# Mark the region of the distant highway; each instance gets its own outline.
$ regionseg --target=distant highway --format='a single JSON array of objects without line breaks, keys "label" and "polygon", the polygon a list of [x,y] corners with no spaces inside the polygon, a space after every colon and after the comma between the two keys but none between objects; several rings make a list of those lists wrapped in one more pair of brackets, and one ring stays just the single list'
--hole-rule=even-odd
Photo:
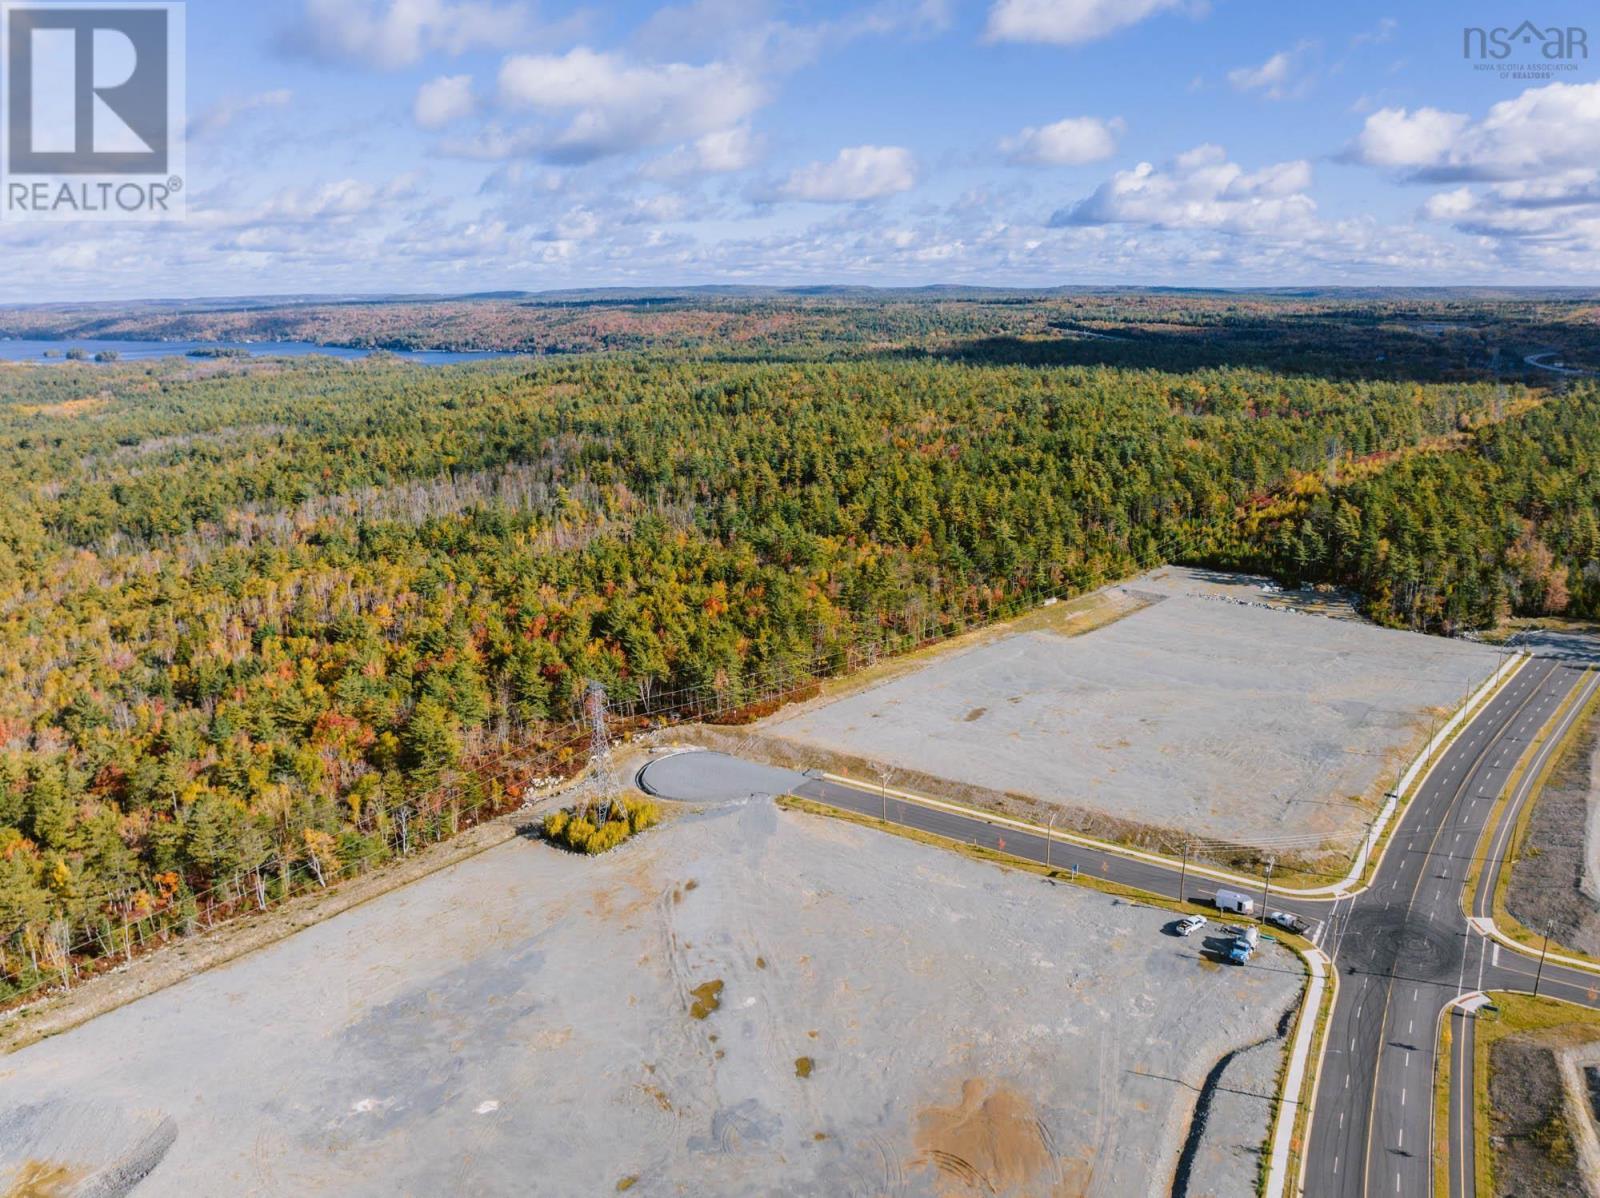
[{"label": "distant highway", "polygon": [[1585,376],[1587,372],[1583,370],[1550,363],[1542,360],[1555,357],[1561,351],[1549,350],[1525,356],[1524,360],[1526,364],[1537,369],[1569,377],[1580,377]]},{"label": "distant highway", "polygon": [[[1518,787],[1487,840],[1489,856],[1472,900],[1474,914],[1487,913],[1518,809],[1530,798],[1537,775],[1600,682],[1600,674],[1552,658],[1536,658],[1521,668],[1455,737],[1408,802],[1368,886],[1350,898],[1316,900],[1273,894],[1269,905],[1318,922],[1312,933],[1334,961],[1339,985],[1324,1044],[1304,1172],[1304,1193],[1317,1198],[1431,1194],[1433,1151],[1450,1145],[1451,1198],[1472,1197],[1471,1015],[1454,1014],[1451,1127],[1433,1129],[1433,1082],[1439,1023],[1446,1006],[1464,994],[1490,989],[1533,991],[1538,964],[1523,953],[1492,941],[1466,917],[1465,891],[1471,866],[1498,801],[1516,774]],[[1217,883],[1191,872],[1180,896],[1180,868],[1166,860],[1111,851],[990,822],[864,783],[796,774],[792,793],[861,814],[1171,898],[1208,899]],[[1600,974],[1547,962],[1539,979],[1539,992],[1600,1008]],[[1528,750],[1558,715],[1560,719],[1528,761]]]}]

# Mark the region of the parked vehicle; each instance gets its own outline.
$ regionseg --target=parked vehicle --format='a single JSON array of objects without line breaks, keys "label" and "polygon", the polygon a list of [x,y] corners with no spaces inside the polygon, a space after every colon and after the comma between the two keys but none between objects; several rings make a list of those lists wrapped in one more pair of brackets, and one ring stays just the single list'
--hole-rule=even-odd
[{"label": "parked vehicle", "polygon": [[1259,944],[1259,929],[1253,925],[1242,929],[1235,939],[1229,951],[1228,959],[1232,964],[1243,965],[1251,959]]},{"label": "parked vehicle", "polygon": [[1274,911],[1268,915],[1266,921],[1278,927],[1296,934],[1304,934],[1310,927],[1309,922],[1301,917],[1290,912]]},{"label": "parked vehicle", "polygon": [[1226,889],[1219,889],[1215,895],[1215,902],[1218,909],[1248,916],[1254,913],[1254,900],[1249,896],[1243,893]]},{"label": "parked vehicle", "polygon": [[1187,937],[1196,931],[1206,926],[1208,920],[1202,915],[1190,915],[1179,920],[1175,927],[1176,934],[1183,937]]}]

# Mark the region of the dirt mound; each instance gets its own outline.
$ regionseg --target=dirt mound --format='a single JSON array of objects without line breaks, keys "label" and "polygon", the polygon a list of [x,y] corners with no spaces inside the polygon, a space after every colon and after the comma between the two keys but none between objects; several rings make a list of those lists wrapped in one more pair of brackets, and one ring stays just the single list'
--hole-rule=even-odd
[{"label": "dirt mound", "polygon": [[101,1103],[56,1101],[18,1107],[0,1114],[0,1193],[18,1198],[118,1198],[131,1192],[162,1161],[177,1135],[177,1123],[159,1111],[132,1111]]},{"label": "dirt mound", "polygon": [[1048,1194],[1060,1198],[1084,1194],[1090,1173],[1085,1163],[1062,1161],[1055,1153],[1046,1127],[1029,1099],[1009,1087],[976,1079],[966,1079],[956,1105],[927,1107],[918,1116],[916,1164],[938,1173],[938,1194],[951,1198],[978,1194],[989,1196]]}]

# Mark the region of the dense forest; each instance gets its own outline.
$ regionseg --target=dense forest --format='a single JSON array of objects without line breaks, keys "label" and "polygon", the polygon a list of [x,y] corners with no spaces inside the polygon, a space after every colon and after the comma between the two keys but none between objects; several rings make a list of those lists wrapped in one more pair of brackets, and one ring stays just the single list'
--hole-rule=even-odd
[{"label": "dense forest", "polygon": [[1600,369],[1600,302],[1594,293],[1571,289],[1193,292],[1153,289],[1006,291],[994,289],[930,288],[913,290],[706,288],[618,294],[607,292],[371,301],[259,301],[0,307],[0,338],[298,341],[363,348],[504,351],[543,355],[607,352],[677,352],[753,361],[878,357],[885,354],[1035,365],[1106,365],[1174,371],[1241,365],[1327,378],[1451,381],[1536,378],[1543,372],[1525,357],[1557,346],[1572,363]]},{"label": "dense forest", "polygon": [[429,369],[387,361],[0,365],[0,978],[12,992],[237,904],[264,903],[300,883],[316,884],[456,827],[463,809],[502,801],[502,780],[484,763],[563,744],[589,679],[603,683],[623,711],[664,713],[758,702],[787,685],[1055,595],[1077,593],[1165,560],[1251,565],[1358,588],[1378,619],[1436,630],[1478,626],[1508,610],[1600,615],[1595,447],[1600,441],[1600,399],[1586,382],[1560,395],[1501,381],[1340,380],[1248,366],[1040,365],[924,352],[757,362],[661,351]]},{"label": "dense forest", "polygon": [[1464,436],[1367,466],[1348,479],[1308,476],[1242,521],[1243,546],[1232,561],[1295,581],[1349,585],[1361,595],[1368,615],[1386,624],[1449,633],[1492,625],[1512,614],[1600,617],[1600,393],[1587,386],[1514,417],[1482,425]]}]

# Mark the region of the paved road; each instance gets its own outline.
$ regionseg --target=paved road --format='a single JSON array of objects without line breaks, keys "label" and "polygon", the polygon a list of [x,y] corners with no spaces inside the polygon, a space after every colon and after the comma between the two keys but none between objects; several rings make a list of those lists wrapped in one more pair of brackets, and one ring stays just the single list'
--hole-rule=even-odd
[{"label": "paved road", "polygon": [[1552,660],[1537,660],[1525,667],[1453,744],[1411,801],[1369,889],[1343,905],[1331,945],[1341,981],[1330,1023],[1309,1147],[1308,1195],[1423,1195],[1432,1187],[1432,1087],[1439,1015],[1446,1003],[1477,987],[1521,983],[1517,958],[1506,952],[1501,965],[1467,923],[1461,896],[1484,828],[1517,763],[1575,686],[1595,684],[1584,673]]},{"label": "paved road", "polygon": [[1580,377],[1587,373],[1583,370],[1554,364],[1541,360],[1557,356],[1561,352],[1557,350],[1549,350],[1533,354],[1526,355],[1524,360],[1526,364],[1535,368],[1560,375],[1572,377]]},{"label": "paved road", "polygon": [[[1439,1020],[1446,1005],[1464,993],[1481,989],[1533,990],[1538,963],[1491,943],[1466,921],[1463,898],[1472,861],[1495,806],[1529,747],[1559,712],[1563,721],[1525,769],[1489,844],[1491,856],[1474,903],[1488,902],[1517,810],[1530,795],[1537,773],[1588,695],[1600,687],[1600,675],[1547,657],[1526,664],[1454,741],[1409,802],[1368,888],[1353,898],[1332,902],[1272,897],[1271,908],[1293,910],[1319,923],[1314,933],[1335,962],[1340,984],[1331,1016],[1312,1121],[1304,1192],[1310,1196],[1427,1195],[1432,1190],[1432,1087]],[[1179,896],[1179,871],[1167,865],[1059,841],[895,797],[866,785],[812,777],[795,792],[831,805],[1171,897]],[[1465,1069],[1454,1069],[1451,1128],[1438,1130],[1440,1146],[1451,1145],[1451,1198],[1471,1196],[1471,1051]],[[1600,1007],[1599,978],[1583,971],[1547,965],[1538,979],[1540,992]],[[1209,897],[1216,884],[1191,874],[1184,889],[1190,899]],[[1459,1018],[1455,1042],[1470,1047],[1470,1018]],[[1562,705],[1580,687],[1579,702]]]}]

